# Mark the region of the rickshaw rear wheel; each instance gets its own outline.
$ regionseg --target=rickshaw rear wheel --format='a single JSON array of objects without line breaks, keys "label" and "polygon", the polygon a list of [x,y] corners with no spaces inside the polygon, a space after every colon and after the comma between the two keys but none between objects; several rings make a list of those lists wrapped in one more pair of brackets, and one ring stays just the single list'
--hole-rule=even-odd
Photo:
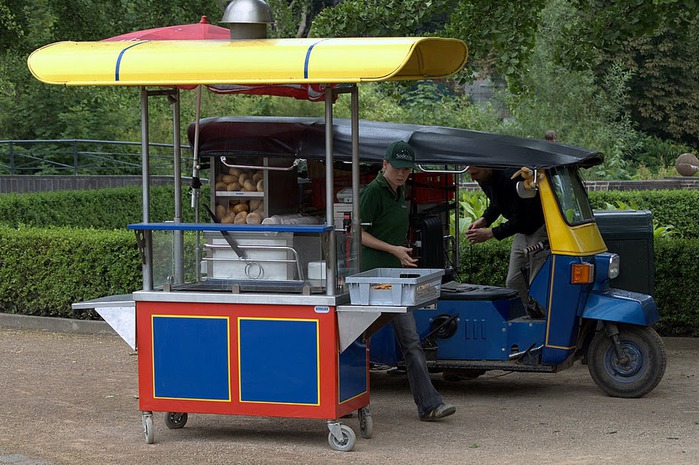
[{"label": "rickshaw rear wheel", "polygon": [[624,357],[618,357],[612,338],[603,331],[599,331],[590,343],[587,356],[589,371],[593,380],[599,388],[610,396],[626,398],[637,398],[642,397],[652,391],[661,380],[664,374],[667,362],[666,351],[662,340],[653,328],[627,325],[618,325],[619,339]]}]

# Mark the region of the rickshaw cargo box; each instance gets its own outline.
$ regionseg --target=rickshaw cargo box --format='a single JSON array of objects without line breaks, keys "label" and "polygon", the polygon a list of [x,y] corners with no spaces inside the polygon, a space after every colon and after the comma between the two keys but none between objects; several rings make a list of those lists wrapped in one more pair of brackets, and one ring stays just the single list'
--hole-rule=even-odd
[{"label": "rickshaw cargo box", "polygon": [[411,182],[412,188],[411,200],[418,204],[423,204],[438,203],[453,200],[455,196],[454,176],[452,174],[436,173],[413,173]]},{"label": "rickshaw cargo box", "polygon": [[349,287],[351,305],[400,306],[417,306],[440,297],[441,277],[445,274],[443,269],[382,268],[381,268],[371,270],[348,276],[345,280]]}]

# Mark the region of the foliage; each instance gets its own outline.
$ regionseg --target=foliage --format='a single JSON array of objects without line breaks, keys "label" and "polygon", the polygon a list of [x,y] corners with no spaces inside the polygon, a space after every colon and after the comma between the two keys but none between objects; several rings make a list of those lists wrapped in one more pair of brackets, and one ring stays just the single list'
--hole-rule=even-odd
[{"label": "foliage", "polygon": [[[642,210],[638,205],[635,199],[631,199],[627,202],[620,200],[615,200],[614,203],[605,202],[603,210],[636,210],[634,211]],[[653,234],[654,238],[667,237],[674,235],[677,233],[673,225],[660,225],[657,220],[658,219],[652,218],[653,230]]]},{"label": "foliage", "polygon": [[[439,35],[464,39],[470,48],[470,58],[460,80],[418,83],[362,84],[361,116],[366,119],[450,126],[540,138],[546,129],[556,129],[562,142],[597,149],[606,154],[607,162],[594,176],[608,178],[639,176],[635,168],[642,163],[641,176],[654,176],[644,170],[658,170],[674,160],[681,141],[696,145],[696,91],[697,3],[676,0],[632,1],[530,0],[519,2],[456,0],[407,1],[389,0],[270,0],[275,23],[269,34],[274,37],[304,36],[313,19],[311,36]],[[45,85],[32,78],[26,65],[27,54],[43,45],[61,40],[96,40],[130,31],[198,21],[203,14],[214,24],[221,15],[226,0],[114,0],[105,9],[103,0],[5,0],[0,7],[0,132],[5,139],[42,139],[75,138],[117,140],[140,140],[139,94],[135,88],[62,87]],[[202,116],[241,115],[323,116],[323,104],[270,97],[227,97],[204,92]],[[485,75],[508,84],[508,91],[498,98],[509,104],[514,118],[503,121],[494,107],[474,105],[464,91],[463,80]],[[165,98],[150,98],[150,141],[169,143],[173,140],[170,107]],[[176,136],[186,141],[186,125],[195,118],[195,92],[182,92],[182,132]],[[336,106],[339,116],[349,116],[347,98],[340,97]],[[647,138],[639,129],[645,130],[662,139]],[[665,146],[666,137],[675,139]]]},{"label": "foliage", "polygon": [[314,37],[343,37],[354,36],[365,37],[425,35],[431,33],[436,29],[440,28],[446,17],[447,11],[452,8],[457,1],[453,0],[430,0],[426,1],[416,0],[346,0],[331,8],[327,8],[320,12],[314,20],[309,36]]},{"label": "foliage", "polygon": [[678,156],[684,153],[689,153],[693,151],[692,147],[686,144],[678,143],[668,139],[662,139],[655,136],[643,136],[639,145],[638,151],[630,156],[630,161],[639,167],[643,166],[655,172],[661,171],[663,167],[672,166],[674,169],[674,164]]},{"label": "foliage", "polygon": [[699,39],[696,20],[699,16],[699,2],[677,0],[639,0],[630,2],[621,0],[572,0],[568,2],[575,8],[574,20],[565,23],[557,40],[560,59],[573,69],[593,69],[597,76],[603,76],[610,65],[620,62],[636,76],[631,82],[632,95],[631,112],[643,129],[660,136],[682,137],[696,145],[697,121],[696,89],[699,84],[695,71],[698,61],[696,52]]},{"label": "foliage", "polygon": [[[489,203],[488,199],[482,191],[460,191],[459,206],[459,232],[462,233],[467,229],[469,225],[481,217],[487,208]],[[450,218],[450,233],[454,235],[454,213]],[[490,226],[496,226],[502,223],[504,218],[500,217]]]},{"label": "foliage", "polygon": [[533,51],[531,71],[524,80],[528,92],[516,102],[512,102],[516,120],[506,126],[506,132],[528,137],[541,138],[546,130],[555,128],[560,142],[598,150],[605,155],[605,163],[592,171],[593,177],[611,179],[630,179],[629,161],[641,148],[641,136],[635,129],[626,108],[629,94],[628,83],[632,76],[622,65],[611,66],[601,83],[597,81],[592,70],[580,70],[570,69],[556,60],[555,42],[561,33],[561,29],[573,14],[566,1],[554,0],[542,13],[542,21],[537,43]]},{"label": "foliage", "polygon": [[642,36],[630,41],[624,49],[625,65],[636,74],[630,85],[632,99],[630,103],[631,112],[640,129],[657,136],[679,140],[690,141],[695,144],[699,141],[699,109],[696,104],[696,97],[699,93],[699,78],[696,72],[699,62],[697,54],[699,47],[699,20],[696,15],[690,18],[683,17],[687,12],[681,12],[659,27],[655,34]]},{"label": "foliage", "polygon": [[656,291],[654,296],[659,307],[660,317],[658,324],[658,331],[665,336],[682,336],[699,337],[699,308],[697,304],[699,297],[698,287],[694,284],[692,278],[699,275],[699,239],[680,239],[674,238],[662,238],[655,241],[654,249],[655,253],[655,261]]},{"label": "foliage", "polygon": [[[143,217],[142,212],[142,199],[140,186],[90,191],[64,191],[17,194],[5,194],[0,197],[0,224],[10,227],[29,227],[44,228],[64,227],[114,229],[124,229],[128,224],[141,222]],[[151,190],[151,221],[156,222],[172,220],[174,216],[173,188],[154,186]],[[193,222],[193,211],[187,207],[183,213],[185,221]],[[183,192],[183,205],[189,205],[187,193]],[[202,197],[206,201],[206,191]]]},{"label": "foliage", "polygon": [[699,238],[699,192],[695,190],[649,190],[645,191],[594,191],[589,193],[590,203],[595,210],[604,210],[607,205],[617,205],[639,210],[648,210],[652,212],[654,222],[660,227],[672,225],[672,236],[679,238]]},{"label": "foliage", "polygon": [[129,293],[142,288],[142,276],[139,265],[140,257],[133,234],[128,231],[79,230],[67,228],[42,229],[28,228],[12,229],[0,225],[0,283],[0,311],[7,313],[74,318],[87,318],[87,313],[72,311],[72,303],[109,295]]},{"label": "foliage", "polygon": [[461,38],[469,44],[470,54],[470,66],[466,73],[479,72],[505,80],[510,90],[514,95],[518,95],[525,90],[522,80],[528,69],[529,61],[535,42],[536,32],[540,19],[539,15],[546,2],[542,0],[528,0],[514,2],[492,1],[459,1],[451,14],[450,21],[445,27],[444,34],[449,37]]}]

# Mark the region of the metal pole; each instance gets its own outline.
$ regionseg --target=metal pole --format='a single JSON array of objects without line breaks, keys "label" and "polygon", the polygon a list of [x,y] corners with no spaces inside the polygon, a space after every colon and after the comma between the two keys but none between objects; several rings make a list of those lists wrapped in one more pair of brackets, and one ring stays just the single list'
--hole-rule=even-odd
[{"label": "metal pole", "polygon": [[[202,84],[197,87],[196,103],[195,126],[194,146],[193,147],[192,189],[191,206],[194,210],[196,224],[200,222],[200,218],[199,214],[200,208],[199,203],[201,182],[200,181],[199,138],[201,110],[202,94]],[[201,270],[200,266],[201,260],[201,233],[197,232],[195,239],[195,261],[197,269],[197,281],[200,281]]]},{"label": "metal pole", "polygon": [[[149,206],[150,190],[149,165],[149,150],[148,93],[146,87],[141,87],[141,138],[142,172],[142,189],[143,223],[150,223],[150,210]],[[147,291],[153,289],[153,277],[152,236],[152,231],[144,231],[145,239],[144,250],[143,279],[143,288]]]},{"label": "metal pole", "polygon": [[352,86],[351,95],[351,120],[352,162],[352,197],[353,201],[352,208],[352,245],[351,249],[356,253],[356,268],[354,271],[359,272],[361,268],[361,232],[362,232],[359,208],[360,177],[359,166],[359,103],[358,88],[356,84]]},{"label": "metal pole", "polygon": [[72,143],[73,153],[74,171],[74,175],[78,175],[78,166],[79,162],[78,158],[77,141],[78,140],[73,139]]},{"label": "metal pole", "polygon": [[10,167],[10,173],[11,175],[15,175],[15,161],[14,146],[12,141],[10,141],[9,143],[9,147]]},{"label": "metal pole", "polygon": [[333,95],[331,86],[329,84],[325,90],[325,139],[326,151],[325,155],[326,175],[326,190],[325,194],[326,206],[326,224],[333,227],[328,239],[328,256],[326,260],[326,294],[333,297],[336,293],[337,282],[336,275],[337,264],[336,233],[334,230],[334,176],[333,155]]},{"label": "metal pole", "polygon": [[[181,121],[180,114],[180,91],[177,87],[168,98],[172,98],[173,110],[173,154],[174,158],[173,163],[174,185],[174,223],[182,223],[182,189],[181,156],[180,125]],[[174,231],[173,247],[174,249],[174,279],[176,284],[180,284],[184,283],[184,231]]]}]

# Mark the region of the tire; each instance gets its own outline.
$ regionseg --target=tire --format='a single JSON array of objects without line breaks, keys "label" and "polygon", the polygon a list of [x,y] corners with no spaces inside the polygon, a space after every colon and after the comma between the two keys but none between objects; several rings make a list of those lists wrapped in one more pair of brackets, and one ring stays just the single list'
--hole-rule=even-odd
[{"label": "tire", "polygon": [[592,379],[601,390],[613,397],[632,398],[643,397],[654,389],[662,379],[666,368],[667,358],[663,341],[653,328],[627,325],[619,325],[619,339],[623,352],[629,359],[622,364],[617,356],[612,338],[606,335],[604,331],[599,331],[590,343],[587,356],[588,368]]},{"label": "tire", "polygon": [[143,413],[142,416],[142,423],[144,435],[145,442],[148,444],[154,444],[154,440],[153,417],[151,413]]},{"label": "tire", "polygon": [[356,441],[356,436],[353,430],[349,427],[345,425],[341,425],[342,440],[338,440],[331,431],[328,436],[328,441],[331,448],[335,450],[345,452],[350,451],[354,448]]},{"label": "tire", "polygon": [[165,425],[170,429],[179,429],[184,427],[187,422],[188,418],[188,414],[186,412],[184,413],[173,412],[169,412],[165,414]]},{"label": "tire", "polygon": [[361,436],[366,439],[371,438],[373,433],[373,420],[370,413],[368,407],[363,407],[358,410],[358,416]]}]

